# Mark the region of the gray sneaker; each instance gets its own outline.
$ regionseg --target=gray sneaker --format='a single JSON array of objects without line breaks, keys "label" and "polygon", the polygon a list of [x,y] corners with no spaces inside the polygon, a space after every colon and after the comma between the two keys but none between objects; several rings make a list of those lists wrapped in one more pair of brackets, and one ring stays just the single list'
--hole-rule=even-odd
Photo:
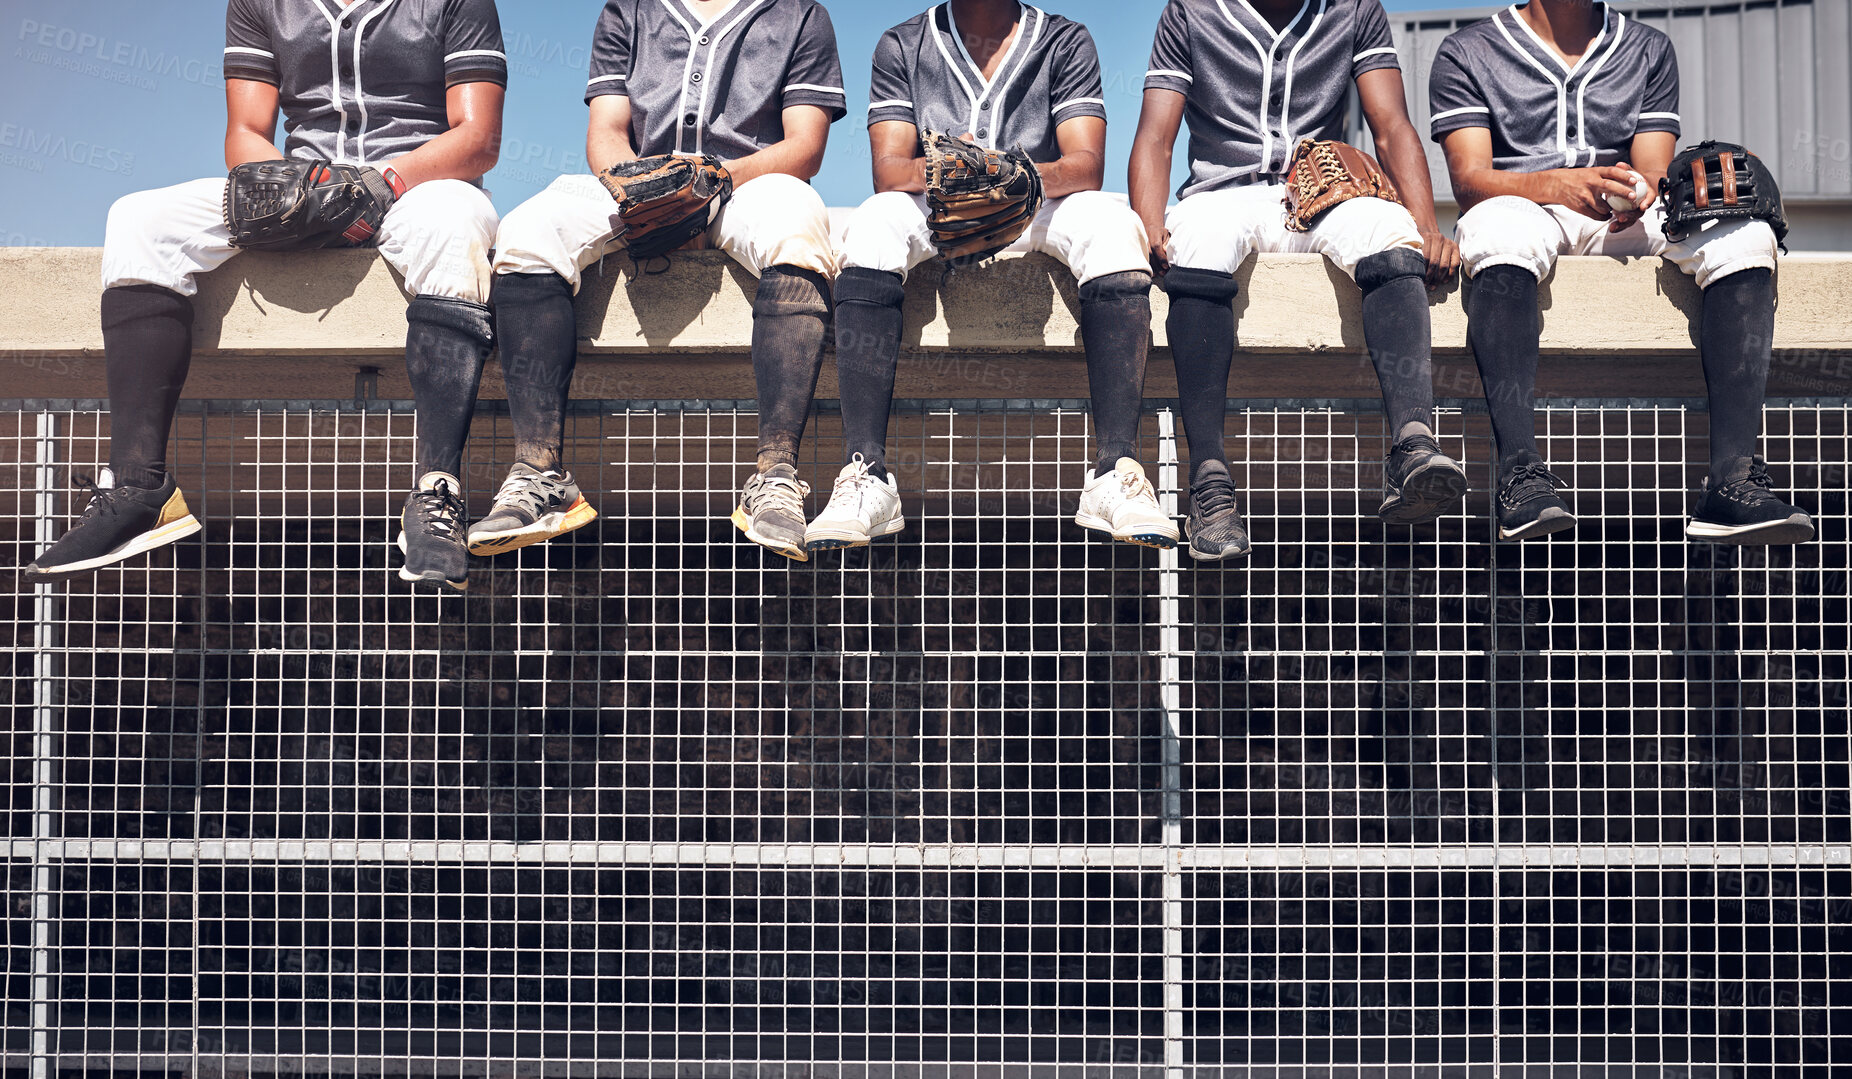
[{"label": "gray sneaker", "polygon": [[468,550],[475,555],[494,555],[545,541],[586,525],[597,518],[597,512],[585,499],[570,474],[537,470],[523,462],[513,466],[498,492],[492,509],[484,518],[470,527],[468,533]]},{"label": "gray sneaker", "polygon": [[780,464],[763,473],[755,473],[744,485],[740,503],[731,516],[732,522],[752,541],[795,561],[807,561],[806,522],[803,500],[810,492],[809,486],[797,479],[795,469],[791,465]]}]

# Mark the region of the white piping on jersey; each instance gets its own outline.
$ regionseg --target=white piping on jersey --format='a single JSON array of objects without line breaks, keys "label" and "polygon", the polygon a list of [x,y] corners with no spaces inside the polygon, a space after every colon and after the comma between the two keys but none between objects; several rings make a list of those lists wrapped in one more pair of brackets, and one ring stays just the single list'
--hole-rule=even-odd
[{"label": "white piping on jersey", "polygon": [[[683,29],[688,40],[688,52],[681,81],[677,109],[677,120],[686,114],[688,89],[697,51],[697,35],[684,16],[678,0],[661,0],[663,6]],[[678,122],[674,125],[676,133],[675,153],[683,153],[684,125]]]},{"label": "white piping on jersey", "polygon": [[913,108],[914,103],[909,100],[901,100],[896,99],[876,102],[870,104],[867,111],[871,113],[877,110],[889,108]]},{"label": "white piping on jersey", "polygon": [[1465,106],[1430,115],[1430,123],[1458,115],[1470,113],[1490,113],[1490,108],[1482,106]]},{"label": "white piping on jersey", "polygon": [[224,49],[224,53],[237,53],[254,55],[274,60],[276,55],[272,52],[251,47],[235,46],[229,46]]},{"label": "white piping on jersey", "polygon": [[360,131],[356,138],[356,156],[359,163],[366,164],[364,143],[368,125],[368,112],[362,84],[361,47],[366,30],[373,20],[392,6],[393,0],[383,0],[380,4],[361,19],[356,29],[353,47],[354,75],[354,96],[359,106],[361,122]]},{"label": "white piping on jersey", "polygon": [[[705,125],[710,90],[715,80],[711,77],[718,48],[726,36],[743,24],[752,12],[771,0],[752,0],[739,11],[739,15],[719,30],[706,34],[710,39],[707,57],[707,69],[710,76],[703,80],[695,133],[695,155],[703,152]],[[741,6],[739,0],[735,0],[721,14],[729,13]],[[715,19],[703,24],[704,32],[717,21],[721,15],[716,15]],[[691,58],[695,48],[695,42],[691,40],[690,45]]]},{"label": "white piping on jersey", "polygon": [[796,90],[804,90],[845,96],[843,87],[833,87],[816,84],[794,83],[785,86],[782,91],[787,93]]},{"label": "white piping on jersey", "polygon": [[[1015,33],[997,69],[997,77],[1004,77],[1000,88],[993,79],[985,79],[981,67],[970,53],[958,28],[951,4],[947,2],[943,6],[947,16],[948,27],[959,52],[982,88],[982,95],[974,92],[945,47],[933,21],[928,25],[942,54],[954,72],[970,103],[967,131],[974,134],[978,131],[980,107],[983,100],[996,101],[1001,118],[1001,104],[1011,82],[1026,64],[1045,18],[1044,13],[1030,5],[1019,3],[1019,13],[1025,17],[1032,16],[1036,22],[1028,35],[1028,47],[1024,48],[1024,25],[1021,17],[1018,21]],[[1010,73],[1009,66],[1020,50],[1024,57],[1014,73]],[[993,145],[1002,122],[999,118],[993,122],[993,129],[990,141]]]},{"label": "white piping on jersey", "polygon": [[[960,65],[945,46],[943,36],[938,32],[935,21],[929,25],[931,36],[947,67],[962,88],[968,100],[975,105],[977,99]],[[946,6],[949,15],[949,2]]]},{"label": "white piping on jersey", "polygon": [[1577,146],[1588,150],[1588,166],[1596,165],[1597,149],[1588,146],[1584,107],[1586,90],[1600,69],[1620,46],[1624,34],[1626,22],[1624,15],[1616,11],[1615,34],[1612,44],[1587,70],[1577,91],[1576,105],[1577,111]]},{"label": "white piping on jersey", "polygon": [[[1565,166],[1574,166],[1575,154],[1568,149],[1566,133],[1566,88],[1537,57],[1518,43],[1499,16],[1502,12],[1491,20],[1514,51],[1521,55],[1556,88],[1557,102],[1557,149],[1565,157]],[[1513,16],[1522,26],[1522,20],[1517,18],[1513,7]]]},{"label": "white piping on jersey", "polygon": [[1604,17],[1602,28],[1573,66],[1567,64],[1560,53],[1543,41],[1533,28],[1519,14],[1519,7],[1514,3],[1507,9],[1512,15],[1513,19],[1538,46],[1540,50],[1554,60],[1557,64],[1571,80],[1589,58],[1599,47],[1606,35],[1607,25]]},{"label": "white piping on jersey", "polygon": [[1639,119],[1657,119],[1670,120],[1676,122],[1681,120],[1680,114],[1675,112],[1644,112],[1639,115]]},{"label": "white piping on jersey", "polygon": [[596,85],[600,83],[614,81],[626,81],[628,76],[620,74],[614,74],[610,75],[598,76],[588,80],[588,87]]},{"label": "white piping on jersey", "polygon": [[1168,69],[1152,69],[1147,71],[1147,79],[1154,76],[1179,78],[1185,81],[1193,83],[1193,75],[1183,71]]},{"label": "white piping on jersey", "polygon": [[[1259,118],[1262,137],[1262,167],[1271,167],[1272,133],[1268,114],[1273,74],[1273,53],[1282,38],[1294,28],[1309,8],[1311,0],[1305,0],[1290,22],[1282,29],[1274,29],[1271,23],[1258,13],[1247,0],[1237,1],[1271,32],[1272,45],[1263,50],[1257,37],[1230,11],[1225,0],[1215,0],[1224,15],[1250,42],[1260,59],[1263,70]],[[1282,135],[1285,133],[1284,113],[1290,102],[1282,100]]]},{"label": "white piping on jersey", "polygon": [[1356,63],[1372,55],[1385,54],[1396,54],[1398,50],[1393,46],[1385,46],[1371,49],[1365,50],[1354,55],[1351,62]]},{"label": "white piping on jersey", "polygon": [[1071,107],[1090,104],[1097,105],[1104,107],[1106,102],[1100,98],[1076,98],[1053,106],[1050,111],[1051,115]]},{"label": "white piping on jersey", "polygon": [[[1047,20],[1046,13],[1029,5],[1022,5],[1035,16],[1035,25],[1015,69],[989,95],[997,110],[991,123],[989,145],[994,149],[1002,133],[1004,114],[1004,106],[1010,86],[1029,64],[1041,31]],[[975,126],[979,111],[975,107],[970,117]],[[1004,68],[999,68],[999,73],[1003,74]]]},{"label": "white piping on jersey", "polygon": [[335,154],[336,160],[345,160],[345,139],[347,114],[341,89],[339,70],[339,59],[340,19],[330,12],[325,4],[318,0],[312,5],[322,13],[330,27],[330,71],[332,103],[339,117],[339,125],[337,129]]},{"label": "white piping on jersey", "polygon": [[446,64],[460,58],[481,56],[494,57],[506,60],[506,56],[504,52],[498,50],[484,49],[464,50],[446,55],[443,59]]},{"label": "white piping on jersey", "polygon": [[1281,110],[1281,128],[1288,154],[1290,154],[1297,141],[1291,126],[1290,115],[1294,69],[1299,52],[1313,37],[1327,7],[1327,0],[1320,0],[1319,8],[1304,34],[1288,55],[1286,67],[1286,75]]}]

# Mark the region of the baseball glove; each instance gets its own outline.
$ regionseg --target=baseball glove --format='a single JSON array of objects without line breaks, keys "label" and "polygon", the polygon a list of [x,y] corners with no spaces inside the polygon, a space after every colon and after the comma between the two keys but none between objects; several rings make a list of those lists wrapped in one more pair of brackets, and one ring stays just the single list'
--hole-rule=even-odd
[{"label": "baseball glove", "polygon": [[257,250],[283,250],[364,245],[372,241],[396,196],[382,173],[370,167],[305,160],[271,160],[241,164],[230,171],[223,203],[223,215],[233,247]]},{"label": "baseball glove", "polygon": [[598,177],[617,202],[622,226],[621,235],[633,260],[656,258],[678,249],[706,231],[734,191],[730,173],[717,157],[710,156],[657,155],[619,163],[600,173]]},{"label": "baseball glove", "polygon": [[1788,232],[1781,196],[1772,174],[1762,160],[1740,145],[1708,140],[1677,153],[1659,184],[1665,212],[1664,233],[1675,243],[1701,228],[1704,220],[1753,218],[1768,222],[1780,243]]},{"label": "baseball glove", "polygon": [[1342,142],[1304,138],[1295,147],[1286,178],[1284,202],[1287,229],[1298,232],[1307,231],[1318,216],[1342,202],[1359,197],[1376,197],[1400,204],[1399,195],[1375,159],[1367,153]]},{"label": "baseball glove", "polygon": [[950,135],[928,131],[922,141],[926,162],[929,229],[940,255],[955,264],[980,261],[1013,244],[1031,224],[1045,199],[1042,181],[1035,164],[1020,151],[1003,152],[990,150]]}]

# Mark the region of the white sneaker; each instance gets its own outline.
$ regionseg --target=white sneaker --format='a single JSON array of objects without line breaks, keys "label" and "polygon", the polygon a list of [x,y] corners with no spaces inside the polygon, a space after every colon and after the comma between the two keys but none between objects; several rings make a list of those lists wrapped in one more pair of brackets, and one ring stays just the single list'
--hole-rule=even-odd
[{"label": "white sneaker", "polygon": [[871,475],[868,464],[859,452],[840,471],[827,506],[806,530],[806,548],[814,551],[867,545],[871,540],[896,533],[905,528],[896,483],[891,474],[882,479]]},{"label": "white sneaker", "polygon": [[1153,488],[1136,459],[1121,457],[1112,472],[1101,476],[1089,470],[1074,520],[1077,525],[1108,533],[1116,540],[1163,549],[1173,548],[1179,540],[1179,531],[1175,522],[1162,511]]}]

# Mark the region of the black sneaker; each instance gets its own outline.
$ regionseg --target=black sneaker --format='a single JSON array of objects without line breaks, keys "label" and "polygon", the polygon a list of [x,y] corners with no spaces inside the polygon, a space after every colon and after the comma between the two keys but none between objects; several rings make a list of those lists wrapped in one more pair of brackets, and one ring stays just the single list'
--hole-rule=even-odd
[{"label": "black sneaker", "polygon": [[1556,492],[1568,485],[1546,468],[1540,456],[1533,450],[1520,450],[1504,458],[1499,465],[1499,481],[1495,510],[1501,540],[1518,540],[1544,536],[1573,528],[1577,522],[1565,502]]},{"label": "black sneaker", "polygon": [[1763,456],[1737,458],[1720,480],[1709,479],[1685,532],[1690,538],[1725,544],[1772,545],[1798,544],[1814,537],[1814,528],[1809,514],[1775,495]]},{"label": "black sneaker", "polygon": [[733,522],[751,541],[795,561],[809,561],[806,540],[807,523],[803,501],[810,491],[809,486],[798,479],[794,468],[787,464],[779,464],[763,473],[754,473],[744,484],[739,505],[730,517]]},{"label": "black sneaker", "polygon": [[1198,470],[1190,492],[1190,509],[1186,524],[1189,554],[1200,561],[1219,561],[1246,555],[1251,550],[1251,540],[1239,510],[1236,489],[1225,465],[1218,461],[1204,463]]},{"label": "black sneaker", "polygon": [[598,513],[586,500],[570,474],[537,470],[524,463],[515,463],[504,481],[487,516],[469,528],[467,538],[470,553],[480,555],[493,555],[546,541],[581,527],[596,519]]},{"label": "black sneaker", "polygon": [[89,493],[89,502],[77,523],[25,568],[24,578],[27,583],[51,582],[78,576],[174,542],[201,530],[172,476],[165,476],[160,487],[146,488],[113,485],[113,477],[105,470],[101,484],[82,478],[76,485]]},{"label": "black sneaker", "polygon": [[444,587],[458,591],[466,590],[469,553],[465,541],[462,523],[465,512],[457,478],[446,473],[432,472],[421,477],[417,488],[407,496],[401,518],[402,530],[396,542],[406,558],[398,576],[405,581]]},{"label": "black sneaker", "polygon": [[1380,519],[1390,523],[1414,524],[1432,521],[1464,497],[1467,479],[1460,466],[1442,453],[1433,435],[1423,428],[1397,441],[1387,460],[1384,477],[1384,499],[1378,511]]}]

